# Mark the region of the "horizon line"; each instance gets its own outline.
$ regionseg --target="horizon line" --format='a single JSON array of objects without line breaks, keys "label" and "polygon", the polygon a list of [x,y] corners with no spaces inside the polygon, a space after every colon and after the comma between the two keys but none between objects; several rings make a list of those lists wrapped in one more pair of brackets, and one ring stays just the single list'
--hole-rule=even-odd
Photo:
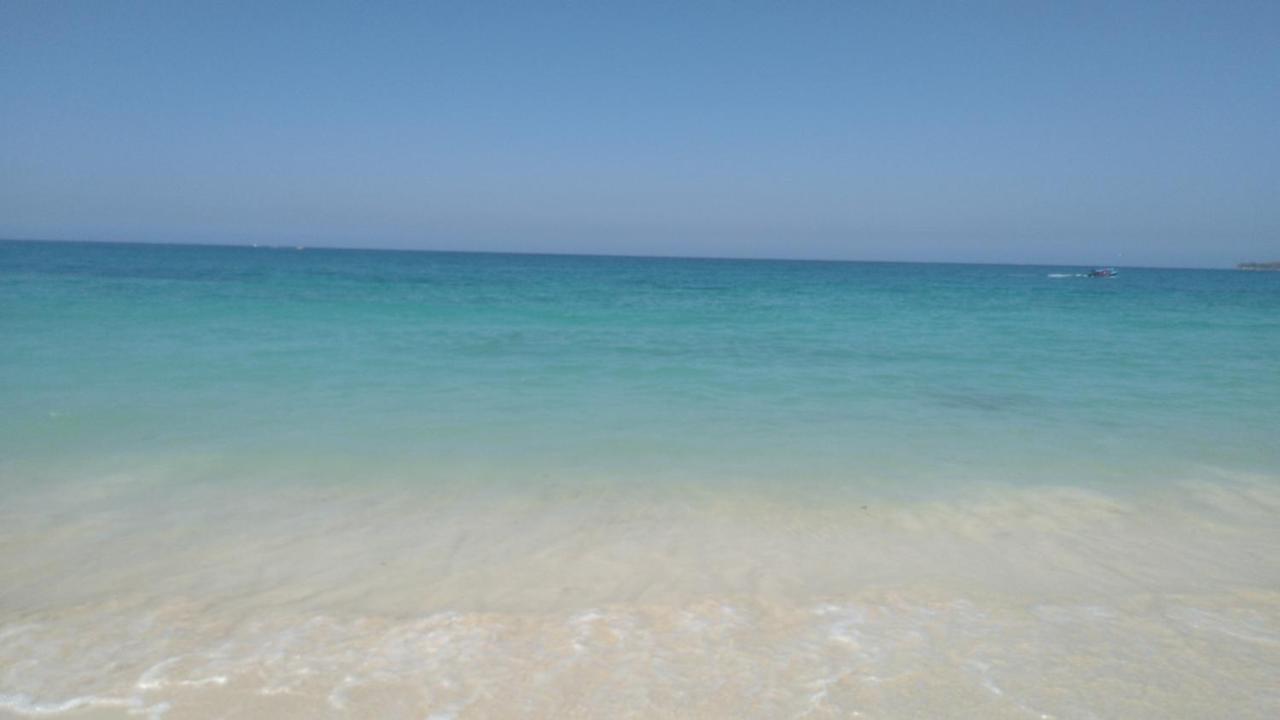
[{"label": "horizon line", "polygon": [[1260,263],[1269,261],[1242,261],[1230,266],[1125,265],[1078,263],[1016,262],[995,262],[932,260],[905,260],[756,256],[736,256],[680,255],[586,252],[525,251],[511,250],[467,250],[428,248],[379,247],[355,247],[343,245],[276,243],[83,239],[71,238],[7,238],[0,238],[0,242],[67,244],[124,245],[144,245],[149,246],[266,249],[319,250],[346,252],[386,252],[501,255],[669,260],[836,263],[1002,266],[1019,267],[1120,267],[1132,269],[1199,270],[1238,270],[1239,264]]}]

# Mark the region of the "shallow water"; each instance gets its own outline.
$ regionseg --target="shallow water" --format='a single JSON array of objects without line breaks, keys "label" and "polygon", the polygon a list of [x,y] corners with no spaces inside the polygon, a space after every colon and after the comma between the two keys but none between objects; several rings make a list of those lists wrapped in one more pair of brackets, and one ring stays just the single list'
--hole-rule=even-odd
[{"label": "shallow water", "polygon": [[1274,717],[1280,710],[1280,433],[1280,277],[1259,273],[1125,269],[1115,280],[1078,279],[1071,268],[712,261],[0,242],[0,488],[0,715],[211,717]]}]

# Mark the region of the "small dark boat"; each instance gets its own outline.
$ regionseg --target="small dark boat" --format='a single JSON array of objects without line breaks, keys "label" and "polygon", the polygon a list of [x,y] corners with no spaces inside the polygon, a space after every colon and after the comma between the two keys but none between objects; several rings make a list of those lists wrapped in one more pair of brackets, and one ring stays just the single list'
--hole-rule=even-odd
[{"label": "small dark boat", "polygon": [[1119,275],[1115,268],[1111,268],[1096,268],[1087,273],[1087,277],[1096,278],[1111,278]]}]

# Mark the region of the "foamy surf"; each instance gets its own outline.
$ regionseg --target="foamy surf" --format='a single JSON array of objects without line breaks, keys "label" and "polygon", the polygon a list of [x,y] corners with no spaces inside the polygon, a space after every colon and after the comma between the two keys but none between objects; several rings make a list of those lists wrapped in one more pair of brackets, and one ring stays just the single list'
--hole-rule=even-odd
[{"label": "foamy surf", "polygon": [[[922,601],[923,592],[885,591],[802,606],[706,600],[682,606],[620,605],[573,613],[440,613],[419,618],[279,614],[211,622],[207,608],[185,605],[138,617],[150,626],[105,667],[81,656],[94,641],[92,622],[27,629],[5,652],[5,684],[22,690],[0,697],[0,711],[22,716],[71,715],[86,710],[169,718],[216,718],[228,708],[260,717],[650,717],[668,715],[714,718],[949,716],[994,718],[1187,717],[1273,718],[1280,705],[1268,689],[1280,652],[1273,639],[1280,626],[1275,595],[1126,597],[1107,605],[1026,606],[993,597]],[[68,696],[72,687],[94,688],[95,696]],[[16,646],[34,663],[12,663]]]},{"label": "foamy surf", "polygon": [[[964,501],[863,505],[781,501],[722,492],[713,497],[547,497],[540,494],[439,498],[309,490],[259,494],[257,510],[269,517],[290,510],[305,521],[275,527],[233,514],[202,528],[196,515],[175,537],[173,528],[140,523],[124,508],[114,508],[111,538],[96,544],[62,537],[83,553],[41,552],[55,567],[7,564],[5,586],[50,587],[51,579],[79,572],[76,585],[49,593],[0,625],[0,715],[213,718],[228,712],[255,717],[526,718],[679,716],[717,718],[950,716],[984,718],[1205,717],[1269,718],[1280,709],[1269,683],[1280,658],[1279,534],[1272,521],[1280,500],[1270,486],[1239,480],[1182,484],[1164,493],[1122,497],[1074,488],[995,488]],[[200,498],[204,513],[236,497],[217,493]],[[39,502],[57,517],[60,496],[51,493]]]}]

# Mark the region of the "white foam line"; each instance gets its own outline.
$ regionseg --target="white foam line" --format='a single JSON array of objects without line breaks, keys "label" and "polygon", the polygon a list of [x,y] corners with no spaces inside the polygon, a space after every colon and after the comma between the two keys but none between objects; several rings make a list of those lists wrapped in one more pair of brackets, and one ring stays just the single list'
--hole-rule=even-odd
[{"label": "white foam line", "polygon": [[228,677],[219,675],[206,678],[182,681],[177,684],[192,687],[200,687],[210,685],[225,686],[229,681]]},{"label": "white foam line", "polygon": [[161,676],[164,670],[171,666],[180,660],[182,656],[175,656],[162,661],[150,667],[142,674],[136,684],[136,687],[140,690],[146,691],[159,689],[167,684],[166,680]]},{"label": "white foam line", "polygon": [[142,702],[137,698],[121,698],[86,696],[73,698],[60,702],[34,702],[30,696],[23,694],[1,694],[0,699],[0,708],[20,715],[32,717],[61,714],[84,708],[125,708],[136,709],[142,707]]}]

